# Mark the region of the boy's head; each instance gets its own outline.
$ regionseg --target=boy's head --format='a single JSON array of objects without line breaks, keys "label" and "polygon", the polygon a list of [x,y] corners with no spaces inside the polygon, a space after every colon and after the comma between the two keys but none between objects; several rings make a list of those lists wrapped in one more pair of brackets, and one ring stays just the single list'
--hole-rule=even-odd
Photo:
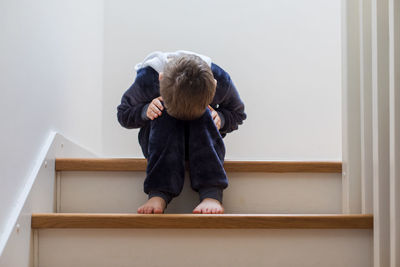
[{"label": "boy's head", "polygon": [[216,81],[210,67],[197,55],[184,55],[172,58],[166,65],[163,73],[160,73],[160,92],[169,115],[182,120],[191,120],[200,117],[205,111],[207,107],[213,100],[216,88]]}]

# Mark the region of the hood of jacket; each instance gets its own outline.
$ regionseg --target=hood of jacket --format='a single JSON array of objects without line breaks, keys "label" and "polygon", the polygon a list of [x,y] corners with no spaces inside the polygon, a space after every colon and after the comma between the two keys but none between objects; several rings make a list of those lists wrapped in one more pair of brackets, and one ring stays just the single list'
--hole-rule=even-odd
[{"label": "hood of jacket", "polygon": [[165,66],[169,60],[170,58],[184,54],[192,54],[198,56],[203,60],[211,67],[211,62],[212,64],[211,58],[208,57],[194,52],[182,50],[179,50],[175,52],[166,52],[156,51],[149,54],[142,62],[135,65],[135,71],[137,71],[142,68],[149,66],[159,73],[163,72]]}]

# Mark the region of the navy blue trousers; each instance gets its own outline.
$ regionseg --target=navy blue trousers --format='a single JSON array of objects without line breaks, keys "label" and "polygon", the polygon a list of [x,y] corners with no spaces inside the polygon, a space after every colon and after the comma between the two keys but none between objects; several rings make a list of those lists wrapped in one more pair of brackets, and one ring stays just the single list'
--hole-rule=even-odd
[{"label": "navy blue trousers", "polygon": [[212,119],[210,111],[208,109],[199,119],[187,121],[179,120],[169,115],[164,111],[161,116],[151,121],[148,127],[142,129],[139,135],[139,141],[144,155],[148,161],[144,186],[144,191],[149,197],[158,196],[163,198],[167,204],[175,197],[179,195],[183,188],[185,171],[185,161],[188,161],[189,172],[191,181],[191,187],[194,191],[199,192],[200,202],[205,198],[213,198],[219,200],[222,204],[222,192],[228,185],[228,181],[223,165],[225,153],[225,147],[221,136]]}]

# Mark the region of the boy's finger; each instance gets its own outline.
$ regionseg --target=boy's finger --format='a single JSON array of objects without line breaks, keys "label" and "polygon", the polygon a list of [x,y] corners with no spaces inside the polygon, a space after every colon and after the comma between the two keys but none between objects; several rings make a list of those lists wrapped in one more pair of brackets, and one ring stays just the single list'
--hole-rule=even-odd
[{"label": "boy's finger", "polygon": [[160,115],[161,113],[161,112],[158,108],[157,106],[153,105],[151,105],[151,110],[156,114]]},{"label": "boy's finger", "polygon": [[158,117],[158,114],[156,112],[152,111],[153,115],[152,113],[153,120],[154,119]]},{"label": "boy's finger", "polygon": [[155,106],[160,110],[163,110],[163,106],[160,101],[159,99],[155,99],[154,102]]},{"label": "boy's finger", "polygon": [[155,113],[154,109],[155,109],[154,105],[151,104],[149,107],[149,111],[151,116]]},{"label": "boy's finger", "polygon": [[157,116],[156,112],[154,112],[150,104],[147,114],[147,117],[152,120],[157,117],[156,114]]},{"label": "boy's finger", "polygon": [[216,125],[218,130],[220,129],[220,122],[217,117],[214,121],[215,125]]},{"label": "boy's finger", "polygon": [[215,111],[209,104],[208,107],[210,111]]}]

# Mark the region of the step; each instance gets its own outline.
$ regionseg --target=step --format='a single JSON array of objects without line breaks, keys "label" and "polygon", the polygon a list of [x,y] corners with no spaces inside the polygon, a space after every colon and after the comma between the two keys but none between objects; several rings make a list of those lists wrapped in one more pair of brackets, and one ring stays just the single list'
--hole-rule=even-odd
[{"label": "step", "polygon": [[366,215],[320,214],[289,214],[285,215],[279,214],[96,214],[74,213],[44,213],[32,215],[32,228],[115,228],[176,228],[180,229],[185,228],[194,228],[198,229],[209,228],[224,228],[247,229],[261,228],[272,229],[333,229],[371,229],[373,225],[372,215]]},{"label": "step", "polygon": [[372,266],[372,215],[337,215],[333,214],[317,215],[294,214],[286,215],[269,214],[213,215],[165,214],[158,215],[128,214],[33,214],[32,219],[32,226],[35,230],[38,241],[38,265],[42,267],[53,266],[61,267],[68,266],[96,266],[100,267],[113,266],[265,266],[275,267],[282,266],[311,267],[318,266],[347,266],[356,267]]},{"label": "step", "polygon": [[[329,213],[341,213],[341,187],[341,164],[337,162],[293,162],[271,161],[226,161],[225,166],[230,184],[224,192],[224,206],[226,213],[240,214],[245,213],[281,213],[285,214],[296,213],[312,214]],[[56,159],[56,169],[60,175],[58,204],[59,212],[104,213],[134,213],[140,205],[146,201],[147,196],[143,191],[146,161],[142,159]],[[189,175],[186,174],[184,187],[180,196],[172,200],[165,213],[192,213],[193,208],[199,203],[198,194],[191,189]]]},{"label": "step", "polygon": [[[228,172],[266,172],[283,173],[292,172],[299,173],[303,172],[310,173],[342,173],[342,162],[324,161],[240,161],[226,160],[224,163],[224,169]],[[56,171],[146,171],[147,162],[146,159],[136,158],[57,158],[55,165]]]}]

